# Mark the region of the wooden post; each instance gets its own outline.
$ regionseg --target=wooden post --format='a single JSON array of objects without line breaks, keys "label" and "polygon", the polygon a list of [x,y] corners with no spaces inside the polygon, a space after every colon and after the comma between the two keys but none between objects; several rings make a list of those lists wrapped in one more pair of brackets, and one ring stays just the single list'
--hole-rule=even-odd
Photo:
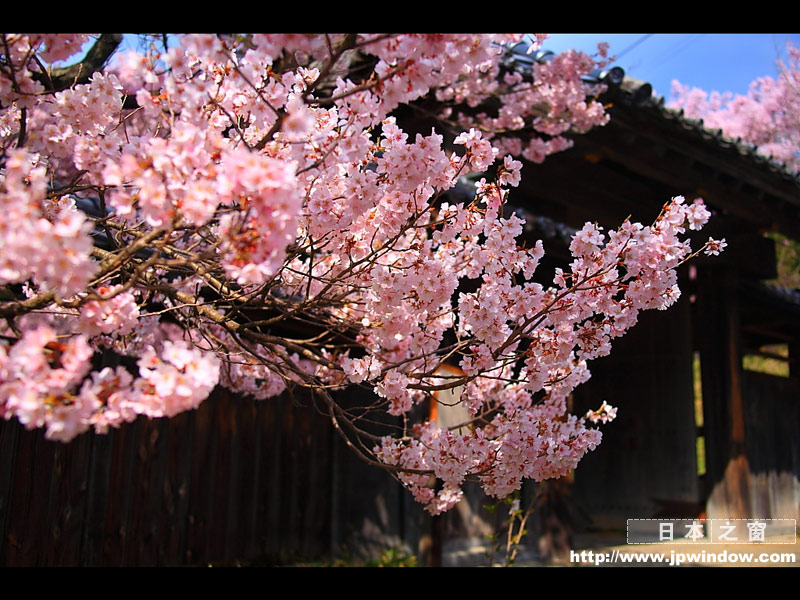
[{"label": "wooden post", "polygon": [[706,463],[709,496],[706,500],[706,511],[708,518],[745,518],[750,516],[749,471],[746,448],[742,379],[740,325],[738,291],[738,273],[733,266],[703,267],[698,279],[698,292],[695,330],[701,357]]}]

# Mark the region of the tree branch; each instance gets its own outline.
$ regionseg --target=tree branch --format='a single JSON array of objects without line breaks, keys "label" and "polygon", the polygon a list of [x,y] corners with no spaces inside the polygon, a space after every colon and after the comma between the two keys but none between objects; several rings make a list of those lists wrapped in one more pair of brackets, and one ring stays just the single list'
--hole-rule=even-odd
[{"label": "tree branch", "polygon": [[32,74],[33,79],[37,80],[52,92],[57,92],[77,84],[84,84],[88,82],[93,74],[101,69],[121,43],[123,39],[123,34],[102,34],[97,40],[81,62],[65,67],[53,69],[49,72],[38,72]]}]

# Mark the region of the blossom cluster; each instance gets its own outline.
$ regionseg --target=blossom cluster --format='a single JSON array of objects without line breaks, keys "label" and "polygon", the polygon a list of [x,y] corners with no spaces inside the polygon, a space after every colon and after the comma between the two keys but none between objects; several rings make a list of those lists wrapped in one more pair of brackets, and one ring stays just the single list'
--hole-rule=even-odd
[{"label": "blossom cluster", "polygon": [[[539,480],[562,476],[575,467],[584,454],[600,443],[600,431],[586,425],[613,420],[617,409],[606,404],[579,419],[566,413],[566,399],[575,387],[589,378],[587,361],[610,353],[612,341],[635,324],[640,310],[669,308],[680,296],[675,268],[693,254],[688,242],[679,237],[687,228],[700,229],[711,215],[700,200],[688,205],[680,195],[666,204],[655,223],[647,227],[627,221],[606,236],[597,225],[589,223],[574,234],[570,248],[574,258],[569,273],[559,269],[549,290],[537,283],[514,284],[510,265],[537,259],[512,246],[519,229],[513,229],[496,254],[478,253],[475,258],[483,281],[477,292],[459,295],[460,338],[471,342],[460,365],[465,381],[459,400],[475,418],[468,431],[449,431],[430,421],[410,442],[386,437],[375,451],[386,464],[405,467],[410,472],[399,476],[434,514],[446,508],[467,474],[478,477],[488,494],[502,498],[520,487],[523,478]],[[417,471],[432,472],[445,484],[437,493]],[[703,250],[714,254],[725,242],[711,239]],[[488,237],[483,249],[491,247]]]},{"label": "blossom cluster", "polygon": [[[56,90],[41,65],[68,57],[83,38],[4,34],[0,62],[0,210],[0,317],[0,413],[64,442],[90,429],[101,433],[139,417],[170,417],[197,407],[218,384],[264,401],[297,386],[312,390],[351,445],[387,467],[434,513],[453,507],[467,478],[479,479],[489,494],[501,497],[520,487],[522,480],[563,476],[601,439],[595,424],[613,419],[616,410],[606,404],[583,418],[568,415],[566,397],[589,376],[587,361],[610,352],[612,341],[635,324],[640,310],[669,307],[680,296],[675,269],[692,254],[685,233],[701,228],[711,215],[700,200],[671,199],[651,226],[628,222],[609,232],[589,222],[571,240],[572,263],[547,282],[537,270],[545,251],[542,242],[519,246],[524,220],[507,210],[508,193],[521,182],[523,164],[569,146],[567,131],[584,131],[608,120],[594,89],[581,80],[598,63],[576,52],[534,66],[531,77],[501,72],[500,60],[517,35],[187,35],[172,47],[123,54],[103,70]],[[450,430],[428,419],[424,405],[449,388],[470,421]],[[434,117],[451,129],[410,133],[397,107],[438,102]],[[339,389],[361,384],[375,393],[365,407],[338,402]],[[365,412],[387,412],[399,427],[376,432]],[[469,181],[478,181],[466,198],[452,192]],[[469,111],[496,97],[492,114]],[[726,242],[709,240],[703,250],[717,254]],[[120,366],[101,365],[113,351]]]},{"label": "blossom cluster", "polygon": [[74,335],[60,342],[55,329],[46,325],[27,330],[23,336],[8,352],[0,345],[0,413],[7,418],[13,415],[28,428],[45,428],[47,439],[68,441],[92,427],[101,433],[144,414],[149,417],[173,416],[188,409],[196,408],[208,395],[218,382],[219,366],[217,357],[190,347],[184,342],[165,342],[159,353],[150,345],[138,361],[140,376],[135,379],[123,368],[105,367],[86,378],[90,371],[93,352],[84,335]]},{"label": "blossom cluster", "polygon": [[23,150],[13,150],[5,161],[4,177],[0,184],[0,211],[4,217],[0,221],[0,248],[0,284],[23,282],[33,278],[45,289],[67,298],[85,288],[96,269],[96,265],[89,256],[93,245],[89,232],[91,227],[83,213],[77,210],[72,202],[51,203],[50,219],[45,213],[46,167],[37,165],[37,158]]}]

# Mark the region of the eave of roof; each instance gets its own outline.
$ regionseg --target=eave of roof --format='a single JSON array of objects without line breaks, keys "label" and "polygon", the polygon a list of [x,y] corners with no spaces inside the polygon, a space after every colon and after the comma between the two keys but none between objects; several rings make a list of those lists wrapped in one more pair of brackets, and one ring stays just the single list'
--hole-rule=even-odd
[{"label": "eave of roof", "polygon": [[772,174],[789,181],[800,187],[800,173],[791,170],[785,164],[759,152],[756,146],[739,138],[734,138],[724,135],[721,129],[709,129],[705,127],[703,119],[688,118],[682,109],[679,110],[667,107],[664,98],[659,96],[652,96],[652,89],[649,83],[625,75],[615,100],[630,106],[635,106],[640,110],[648,112],[661,118],[686,132],[690,132],[697,136],[705,142],[709,142],[726,151],[733,150],[757,164]]}]

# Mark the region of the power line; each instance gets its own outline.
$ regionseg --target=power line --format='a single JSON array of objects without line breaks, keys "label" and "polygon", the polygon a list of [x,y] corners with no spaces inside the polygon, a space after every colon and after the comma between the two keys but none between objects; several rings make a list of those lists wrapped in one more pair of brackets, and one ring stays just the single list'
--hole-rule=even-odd
[{"label": "power line", "polygon": [[618,54],[615,55],[616,61],[622,56],[643,42],[654,34],[645,34],[640,38],[636,41],[630,45],[624,50]]}]

